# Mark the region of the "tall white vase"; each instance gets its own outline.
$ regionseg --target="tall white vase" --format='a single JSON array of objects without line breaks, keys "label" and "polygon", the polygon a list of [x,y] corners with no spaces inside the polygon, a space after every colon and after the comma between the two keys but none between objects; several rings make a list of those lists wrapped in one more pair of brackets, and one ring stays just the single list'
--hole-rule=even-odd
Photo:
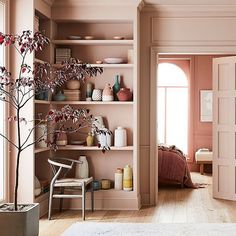
[{"label": "tall white vase", "polygon": [[126,129],[125,129],[121,127],[117,127],[117,129],[115,131],[115,135],[114,146],[118,147],[122,147],[127,146],[127,134]]},{"label": "tall white vase", "polygon": [[47,124],[40,124],[36,127],[35,134],[35,140],[37,140],[41,138],[45,139],[43,140],[41,141],[36,143],[36,147],[41,148],[47,147],[47,143],[44,140],[47,140]]},{"label": "tall white vase", "polygon": [[82,164],[77,164],[76,166],[76,170],[75,177],[81,179],[88,178],[89,176],[89,168],[88,163],[86,157],[87,156],[80,156],[79,159],[79,161],[82,161]]}]

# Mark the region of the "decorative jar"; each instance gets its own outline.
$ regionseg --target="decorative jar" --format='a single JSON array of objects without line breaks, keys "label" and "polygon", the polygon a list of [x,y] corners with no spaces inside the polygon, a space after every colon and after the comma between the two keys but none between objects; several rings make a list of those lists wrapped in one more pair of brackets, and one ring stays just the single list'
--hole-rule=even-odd
[{"label": "decorative jar", "polygon": [[92,100],[95,101],[101,101],[102,99],[102,90],[100,89],[94,89],[92,95]]},{"label": "decorative jar", "polygon": [[118,100],[121,101],[131,101],[132,99],[132,93],[129,88],[121,88],[117,94]]},{"label": "decorative jar", "polygon": [[127,146],[127,134],[126,129],[125,129],[121,127],[117,127],[116,131],[115,129],[114,145],[114,146],[118,147],[122,147]]},{"label": "decorative jar", "polygon": [[114,99],[113,95],[113,91],[109,83],[108,82],[105,86],[105,88],[103,90],[102,97],[102,101],[106,102],[113,101]]},{"label": "decorative jar", "polygon": [[57,145],[60,146],[64,146],[68,144],[68,142],[67,135],[65,131],[61,131],[58,135],[56,142]]},{"label": "decorative jar", "polygon": [[89,168],[88,163],[86,157],[87,156],[80,156],[79,159],[80,162],[81,160],[82,164],[77,164],[76,166],[75,177],[79,179],[81,179],[88,178],[89,176]]},{"label": "decorative jar", "polygon": [[132,169],[130,165],[126,165],[124,168],[123,181],[123,190],[128,191],[132,191],[133,187],[133,178]]},{"label": "decorative jar", "polygon": [[116,172],[115,173],[115,190],[122,190],[123,188],[123,173],[122,168],[117,168]]},{"label": "decorative jar", "polygon": [[39,142],[36,142],[36,147],[42,148],[47,147],[47,143],[45,142],[47,139],[47,125],[46,123],[42,123],[38,125],[37,124],[35,131],[35,140],[44,139]]},{"label": "decorative jar", "polygon": [[113,88],[114,100],[117,101],[118,101],[117,94],[119,92],[120,88],[120,84],[121,80],[120,82],[121,78],[119,74],[115,76],[115,83],[112,88]]},{"label": "decorative jar", "polygon": [[86,137],[87,146],[93,146],[93,137],[91,132],[89,132],[87,138]]},{"label": "decorative jar", "polygon": [[75,79],[70,79],[70,80],[66,82],[66,87],[70,90],[76,90],[80,89],[80,84],[79,80]]}]

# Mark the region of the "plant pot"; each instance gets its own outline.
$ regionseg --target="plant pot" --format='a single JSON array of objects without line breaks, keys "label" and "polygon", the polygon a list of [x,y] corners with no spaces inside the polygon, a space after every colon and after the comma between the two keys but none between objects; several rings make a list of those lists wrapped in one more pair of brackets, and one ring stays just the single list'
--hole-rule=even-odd
[{"label": "plant pot", "polygon": [[[33,204],[21,204],[24,205],[30,205],[29,209],[28,209],[24,211],[1,211],[0,209],[0,235],[3,236],[38,236],[39,232],[39,205],[40,204],[37,203]],[[14,205],[11,203],[7,203],[7,205]],[[0,206],[4,205],[6,204],[1,204]]]}]

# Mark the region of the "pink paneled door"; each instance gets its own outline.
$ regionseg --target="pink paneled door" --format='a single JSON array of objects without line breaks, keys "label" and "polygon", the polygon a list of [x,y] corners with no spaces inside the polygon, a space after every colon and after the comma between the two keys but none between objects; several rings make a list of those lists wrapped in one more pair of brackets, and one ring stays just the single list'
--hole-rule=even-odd
[{"label": "pink paneled door", "polygon": [[213,59],[213,112],[214,116],[213,123],[213,197],[230,200],[236,200],[236,57],[224,57]]}]

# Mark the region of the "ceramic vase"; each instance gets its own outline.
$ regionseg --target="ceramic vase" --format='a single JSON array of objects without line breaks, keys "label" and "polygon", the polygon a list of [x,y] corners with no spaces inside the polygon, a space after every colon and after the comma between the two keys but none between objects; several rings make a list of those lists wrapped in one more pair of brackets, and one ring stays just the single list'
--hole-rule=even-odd
[{"label": "ceramic vase", "polygon": [[92,99],[92,83],[87,83],[86,90],[86,101],[91,101]]},{"label": "ceramic vase", "polygon": [[99,89],[94,89],[92,95],[92,100],[95,101],[101,101],[102,99],[102,91]]},{"label": "ceramic vase", "polygon": [[47,147],[47,143],[45,142],[47,139],[47,124],[42,124],[44,123],[37,125],[35,131],[35,140],[37,140],[41,138],[45,140],[43,140],[41,141],[36,143],[36,147],[42,148]]},{"label": "ceramic vase", "polygon": [[69,79],[71,80],[67,81],[66,86],[69,90],[78,90],[80,88],[80,84],[79,80],[73,79]]},{"label": "ceramic vase", "polygon": [[102,147],[111,147],[112,143],[112,134],[111,134],[107,132],[108,130],[103,124],[101,130],[105,131],[103,132],[105,133],[101,133],[99,136],[99,141]]},{"label": "ceramic vase", "polygon": [[126,165],[124,168],[123,179],[123,190],[128,191],[132,191],[133,187],[133,178],[132,167],[131,169],[130,165]]},{"label": "ceramic vase", "polygon": [[88,163],[86,157],[87,156],[80,156],[79,159],[80,162],[81,160],[82,164],[77,164],[76,166],[76,170],[75,177],[79,179],[81,179],[88,178],[89,176],[89,168]]},{"label": "ceramic vase", "polygon": [[116,131],[115,129],[114,145],[114,146],[118,147],[122,147],[127,146],[127,134],[126,129],[125,129],[121,127],[117,127]]},{"label": "ceramic vase", "polygon": [[109,101],[113,101],[114,99],[113,95],[113,91],[110,85],[111,84],[106,84],[104,89],[103,90],[102,97],[102,101],[109,102]]},{"label": "ceramic vase", "polygon": [[113,88],[114,100],[117,101],[118,101],[117,94],[119,92],[120,88],[120,75],[119,74],[115,76],[115,83],[112,88]]},{"label": "ceramic vase", "polygon": [[66,132],[62,131],[61,131],[58,135],[56,142],[57,145],[59,146],[63,146],[67,145],[68,141]]},{"label": "ceramic vase", "polygon": [[121,168],[117,168],[116,172],[115,173],[115,185],[114,183],[115,190],[122,190],[123,188],[123,173]]},{"label": "ceramic vase", "polygon": [[63,95],[62,91],[59,91],[58,93],[53,96],[53,99],[56,101],[62,101],[66,100],[66,98],[64,94]]},{"label": "ceramic vase", "polygon": [[91,132],[89,132],[87,137],[86,140],[87,146],[93,146],[93,137]]},{"label": "ceramic vase", "polygon": [[118,100],[121,101],[131,101],[132,99],[132,93],[129,88],[121,88],[117,94]]}]

